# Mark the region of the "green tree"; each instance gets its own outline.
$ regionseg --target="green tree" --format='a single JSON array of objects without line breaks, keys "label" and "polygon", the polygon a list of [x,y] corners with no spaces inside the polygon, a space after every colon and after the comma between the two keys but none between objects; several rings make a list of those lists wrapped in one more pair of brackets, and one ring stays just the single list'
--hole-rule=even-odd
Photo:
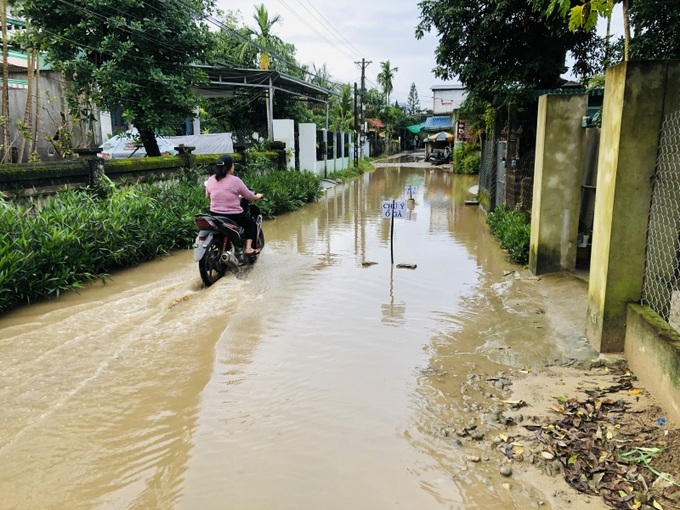
[{"label": "green tree", "polygon": [[630,21],[635,33],[635,37],[631,39],[631,54],[633,59],[680,59],[680,2],[673,0],[660,1],[656,0],[635,0],[630,7]]},{"label": "green tree", "polygon": [[439,34],[439,43],[435,53],[436,66],[434,70],[436,76],[443,79],[459,79],[468,92],[490,102],[515,99],[536,88],[554,88],[562,82],[560,75],[566,71],[565,60],[567,53],[579,41],[595,40],[595,34],[581,30],[576,32],[569,31],[567,20],[557,17],[548,17],[525,0],[422,0],[418,5],[421,12],[420,21],[416,28],[416,38],[422,38],[426,32],[435,31]]},{"label": "green tree", "polygon": [[382,92],[375,88],[367,89],[364,98],[365,114],[365,118],[380,118],[386,106],[384,102],[384,96]]},{"label": "green tree", "polygon": [[389,106],[389,97],[393,89],[393,81],[395,73],[398,72],[398,67],[391,67],[391,64],[389,60],[380,62],[381,70],[377,77],[378,84],[382,87],[383,92],[385,95],[385,104]]},{"label": "green tree", "polygon": [[[200,101],[191,87],[204,82],[206,76],[191,64],[203,59],[209,39],[209,30],[203,21],[205,13],[213,8],[213,0],[184,0],[180,3],[161,0],[84,0],[74,3],[57,0],[23,0],[22,15],[32,21],[30,36],[38,46],[47,49],[47,59],[55,70],[63,72],[70,84],[70,108],[81,117],[92,117],[92,104],[110,112],[122,106],[126,120],[138,129],[141,141],[150,157],[160,155],[155,135],[158,130],[173,128],[184,118],[191,115]],[[86,109],[78,111],[82,105],[85,99]]]},{"label": "green tree", "polygon": [[[680,58],[680,2],[669,0],[581,0],[582,3],[574,5],[571,0],[531,0],[540,8],[544,9],[548,15],[555,13],[569,19],[569,26],[573,31],[582,28],[591,31],[595,28],[598,20],[602,18],[607,20],[607,39],[609,39],[612,12],[617,4],[621,4],[624,24],[623,51],[623,60],[675,59]],[[611,63],[609,46],[604,64]],[[635,35],[631,37],[631,27]]]},{"label": "green tree", "polygon": [[539,5],[541,3],[547,4],[546,12],[549,15],[556,11],[563,16],[568,16],[570,29],[574,31],[580,28],[590,31],[596,27],[599,18],[603,18],[607,20],[607,29],[609,33],[612,12],[616,3],[622,3],[624,30],[624,60],[629,60],[630,54],[630,33],[629,0],[582,0],[581,4],[572,5],[571,0],[538,0]]},{"label": "green tree", "polygon": [[252,54],[254,47],[258,50],[255,52],[260,70],[268,70],[270,66],[271,58],[272,53],[278,54],[284,47],[284,43],[279,37],[274,34],[274,26],[283,20],[280,15],[275,15],[271,18],[264,4],[255,6],[256,11],[253,15],[256,25],[254,28],[246,27],[246,33],[249,40],[243,42],[240,47],[242,60],[248,54]]},{"label": "green tree", "polygon": [[333,131],[350,132],[354,130],[354,119],[353,96],[351,85],[346,84],[341,86],[339,96],[331,96],[329,110],[329,128]]},{"label": "green tree", "polygon": [[2,74],[2,106],[0,112],[3,156],[1,161],[3,164],[11,162],[10,142],[9,120],[9,67],[8,63],[9,57],[9,44],[7,24],[8,4],[8,0],[0,0],[0,24],[2,39],[2,61],[3,65]]},{"label": "green tree", "polygon": [[421,107],[418,94],[417,88],[415,84],[416,83],[412,83],[407,101],[407,114],[411,116],[418,115],[421,111]]}]

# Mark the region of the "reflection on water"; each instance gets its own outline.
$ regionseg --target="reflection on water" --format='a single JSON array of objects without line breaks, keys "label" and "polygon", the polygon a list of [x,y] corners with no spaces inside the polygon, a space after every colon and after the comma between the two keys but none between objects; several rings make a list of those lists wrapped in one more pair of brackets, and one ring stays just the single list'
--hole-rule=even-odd
[{"label": "reflection on water", "polygon": [[[461,382],[477,371],[492,373],[510,365],[539,364],[562,357],[577,331],[561,334],[539,309],[543,304],[532,280],[515,277],[520,269],[507,262],[485,227],[483,212],[466,204],[477,181],[475,176],[457,176],[439,168],[407,161],[385,165],[355,181],[326,190],[322,201],[264,223],[268,246],[256,266],[237,276],[230,275],[204,290],[189,251],[115,275],[110,282],[0,317],[1,384],[0,389],[0,508],[149,508],[224,509],[528,508],[541,497],[530,486],[506,491],[493,464],[465,470],[466,456],[482,451],[483,445],[459,444],[441,431],[471,420],[469,395],[462,395]],[[381,201],[413,199],[406,219],[391,222],[381,217]]]}]

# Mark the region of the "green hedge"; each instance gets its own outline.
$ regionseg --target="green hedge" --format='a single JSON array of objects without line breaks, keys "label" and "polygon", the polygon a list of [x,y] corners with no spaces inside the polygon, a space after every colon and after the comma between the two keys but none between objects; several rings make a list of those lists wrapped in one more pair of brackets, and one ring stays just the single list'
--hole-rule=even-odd
[{"label": "green hedge", "polygon": [[481,153],[479,149],[469,147],[465,144],[462,144],[455,147],[454,152],[454,172],[458,174],[464,174],[471,175],[478,174],[480,170],[481,158]]},{"label": "green hedge", "polygon": [[[46,199],[39,207],[0,200],[0,312],[34,301],[56,296],[65,291],[80,287],[89,280],[103,278],[111,271],[150,260],[176,249],[187,249],[192,246],[196,233],[193,217],[197,213],[207,211],[208,205],[203,185],[209,169],[202,167],[184,173],[179,180],[132,185],[118,188],[106,178],[93,190],[65,190]],[[296,209],[321,197],[320,178],[307,172],[275,172],[270,175],[243,179],[248,186],[265,194],[267,200],[260,202],[264,213],[269,216]]]},{"label": "green hedge", "polygon": [[513,211],[508,210],[506,206],[500,206],[488,215],[487,222],[493,235],[497,238],[502,249],[506,250],[510,259],[519,264],[523,265],[528,264],[530,243],[530,224],[527,216],[518,205]]}]

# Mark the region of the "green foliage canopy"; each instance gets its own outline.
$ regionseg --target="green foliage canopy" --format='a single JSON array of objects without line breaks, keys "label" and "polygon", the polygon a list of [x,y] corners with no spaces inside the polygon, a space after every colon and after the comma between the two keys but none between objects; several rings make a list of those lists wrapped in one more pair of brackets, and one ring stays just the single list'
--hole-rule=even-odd
[{"label": "green foliage canopy", "polygon": [[29,37],[45,51],[52,68],[65,74],[71,87],[69,105],[81,118],[90,114],[88,105],[92,104],[111,112],[122,106],[125,118],[139,130],[142,142],[148,155],[160,155],[154,132],[177,125],[184,117],[191,116],[200,99],[192,92],[192,86],[204,82],[205,77],[192,63],[201,61],[209,41],[209,32],[203,16],[213,8],[213,0],[184,0],[180,2],[157,0],[24,0],[20,13],[32,21]]},{"label": "green foliage canopy", "polygon": [[436,61],[435,76],[444,79],[459,79],[469,93],[489,102],[498,103],[500,98],[510,98],[517,97],[534,88],[553,88],[561,83],[560,75],[566,71],[565,56],[577,42],[595,38],[593,34],[582,30],[575,32],[569,30],[567,21],[560,17],[546,17],[544,13],[525,0],[423,0],[418,4],[421,11],[420,21],[416,28],[416,38],[422,38],[426,32],[435,31],[439,34],[439,43],[435,52]]}]

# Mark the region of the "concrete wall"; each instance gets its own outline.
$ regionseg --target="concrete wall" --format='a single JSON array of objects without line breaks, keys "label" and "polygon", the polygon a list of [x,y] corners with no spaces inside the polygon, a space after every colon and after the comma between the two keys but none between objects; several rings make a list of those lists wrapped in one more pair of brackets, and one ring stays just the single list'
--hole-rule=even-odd
[{"label": "concrete wall", "polygon": [[288,153],[286,168],[295,168],[294,154],[295,146],[295,130],[294,121],[291,119],[273,119],[273,140],[283,142],[286,144],[286,149]]},{"label": "concrete wall", "polygon": [[459,109],[461,105],[467,97],[467,92],[462,85],[453,85],[449,86],[435,86],[431,87],[433,94],[433,115],[443,115],[452,114],[455,110]]},{"label": "concrete wall", "polygon": [[652,179],[656,163],[660,131],[665,114],[680,109],[680,62],[676,61],[653,62],[627,62],[607,69],[601,138],[599,147],[598,170],[588,297],[586,336],[600,352],[624,352],[627,308],[629,303],[638,303],[641,297],[647,229],[652,187]]},{"label": "concrete wall", "polygon": [[531,229],[529,268],[535,275],[574,268],[575,264],[580,211],[585,131],[581,126],[581,119],[587,110],[588,95],[543,95],[539,99]]},{"label": "concrete wall", "polygon": [[314,172],[316,168],[316,124],[312,123],[302,123],[298,125],[299,141],[299,152],[300,170]]},{"label": "concrete wall", "polygon": [[[65,96],[64,82],[60,74],[49,71],[41,71],[38,88],[31,91],[39,97],[37,111],[38,117],[37,134],[36,139],[38,152],[42,160],[60,159],[49,140],[44,139],[53,137],[60,125],[64,124],[61,113],[64,112],[67,120],[66,127],[72,131],[72,143],[74,147],[83,146],[83,140],[87,138],[88,127],[83,123],[71,123]],[[17,127],[17,119],[23,120],[28,92],[28,89],[11,89],[9,93],[9,124],[13,147],[19,147],[20,143]],[[102,138],[98,123],[94,122],[94,141],[97,145],[102,142]],[[25,79],[26,73],[12,75],[12,78]],[[37,110],[34,105],[34,115]]]},{"label": "concrete wall", "polygon": [[673,416],[666,416],[676,423],[680,422],[680,334],[650,308],[645,306],[637,305],[629,305],[627,309],[625,343],[624,353],[629,366],[639,379],[644,387],[648,388],[660,405]]}]

